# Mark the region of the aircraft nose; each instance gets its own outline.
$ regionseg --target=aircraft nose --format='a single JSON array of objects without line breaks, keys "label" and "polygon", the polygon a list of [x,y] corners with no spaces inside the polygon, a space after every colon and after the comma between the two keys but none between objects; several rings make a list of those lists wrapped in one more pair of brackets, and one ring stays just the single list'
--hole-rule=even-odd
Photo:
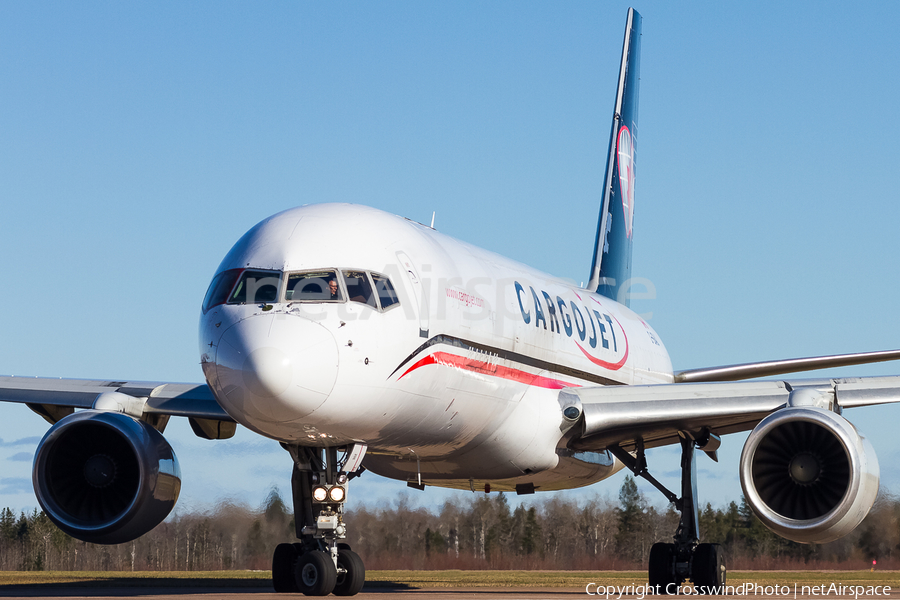
[{"label": "aircraft nose", "polygon": [[223,333],[216,352],[217,395],[233,415],[244,415],[252,421],[281,422],[296,420],[307,416],[325,401],[333,388],[338,372],[338,349],[333,334],[320,324],[301,317],[281,314],[251,316],[237,323]]}]

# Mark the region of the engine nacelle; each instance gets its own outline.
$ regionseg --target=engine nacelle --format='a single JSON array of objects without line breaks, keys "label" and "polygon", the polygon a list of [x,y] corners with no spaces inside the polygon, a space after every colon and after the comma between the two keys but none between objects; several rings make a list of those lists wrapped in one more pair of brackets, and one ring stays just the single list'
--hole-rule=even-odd
[{"label": "engine nacelle", "polygon": [[767,527],[782,537],[801,543],[824,543],[840,538],[853,530],[864,519],[875,500],[879,486],[879,468],[876,456],[870,444],[849,421],[831,411],[815,407],[794,407],[780,410],[763,419],[751,433],[743,447],[740,472],[742,486],[746,499],[756,514]]},{"label": "engine nacelle", "polygon": [[149,531],[164,519],[175,505],[181,487],[180,470],[172,448],[158,431],[143,422],[118,412],[83,410],[67,416],[54,425],[42,439],[35,456],[32,478],[37,499],[48,517],[61,529],[73,537],[90,543],[115,544],[132,540]]}]

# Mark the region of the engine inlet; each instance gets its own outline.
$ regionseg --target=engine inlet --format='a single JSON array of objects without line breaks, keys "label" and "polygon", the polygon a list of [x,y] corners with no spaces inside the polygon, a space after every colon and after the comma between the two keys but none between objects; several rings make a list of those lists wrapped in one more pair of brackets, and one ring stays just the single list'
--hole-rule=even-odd
[{"label": "engine inlet", "polygon": [[849,457],[840,439],[824,427],[813,422],[797,420],[786,422],[772,429],[756,448],[752,464],[752,473],[760,498],[775,512],[787,518],[798,520],[807,520],[822,517],[839,504],[849,488],[851,474]]}]

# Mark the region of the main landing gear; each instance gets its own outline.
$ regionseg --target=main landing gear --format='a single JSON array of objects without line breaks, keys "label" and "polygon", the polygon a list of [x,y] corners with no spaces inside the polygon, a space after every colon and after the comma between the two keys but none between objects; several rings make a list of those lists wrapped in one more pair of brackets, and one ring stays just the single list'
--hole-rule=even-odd
[{"label": "main landing gear", "polygon": [[365,580],[365,568],[360,557],[343,541],[346,537],[346,527],[343,521],[343,511],[348,480],[356,476],[367,446],[358,444],[345,449],[342,459],[338,459],[339,448],[313,448],[284,445],[293,458],[292,490],[297,536],[300,542],[279,544],[275,549],[272,566],[272,578],[275,591],[281,593],[302,593],[309,596],[324,596],[332,593],[339,596],[354,596],[361,590]]},{"label": "main landing gear", "polygon": [[684,581],[690,579],[700,594],[719,594],[718,588],[726,584],[726,570],[724,552],[718,544],[699,543],[698,505],[696,479],[695,448],[707,452],[715,460],[715,452],[719,445],[719,437],[705,430],[699,437],[686,432],[679,432],[682,450],[681,463],[681,499],[677,497],[648,473],[642,440],[637,440],[637,455],[633,456],[617,445],[609,450],[637,475],[643,477],[663,493],[682,515],[674,537],[674,543],[656,543],[651,548],[649,558],[649,584],[655,588],[655,594],[675,594]]}]

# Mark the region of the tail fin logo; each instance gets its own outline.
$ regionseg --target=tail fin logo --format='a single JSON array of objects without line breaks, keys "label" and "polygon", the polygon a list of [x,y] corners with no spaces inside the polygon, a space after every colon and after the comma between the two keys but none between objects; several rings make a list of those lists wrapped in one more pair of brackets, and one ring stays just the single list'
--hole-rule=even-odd
[{"label": "tail fin logo", "polygon": [[618,172],[626,232],[626,237],[631,239],[633,226],[634,204],[634,185],[635,181],[634,164],[634,143],[633,138],[627,126],[621,126],[618,136],[617,143]]}]

